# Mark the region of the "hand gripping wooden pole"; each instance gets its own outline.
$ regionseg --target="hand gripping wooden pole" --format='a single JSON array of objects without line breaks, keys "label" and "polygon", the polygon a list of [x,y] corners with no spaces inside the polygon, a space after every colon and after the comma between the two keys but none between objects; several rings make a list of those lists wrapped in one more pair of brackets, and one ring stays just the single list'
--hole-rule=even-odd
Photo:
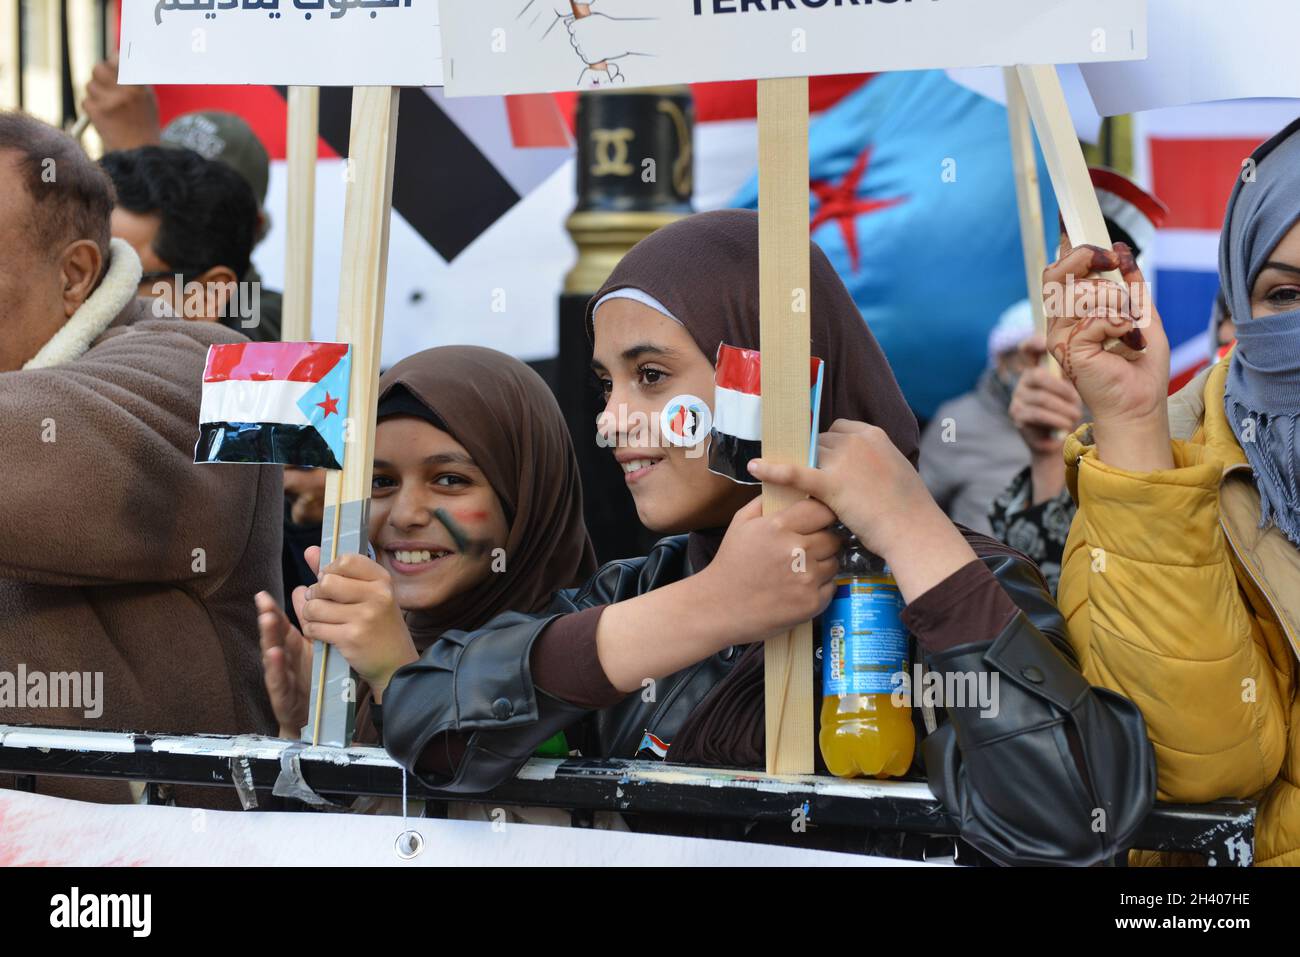
[{"label": "hand gripping wooden pole", "polygon": [[[763,458],[776,462],[806,464],[810,437],[810,307],[810,258],[808,182],[808,81],[806,77],[758,80],[760,283],[760,327]],[[809,621],[764,644],[767,773],[806,774],[813,772],[814,725],[812,625]],[[770,514],[792,505],[804,496],[786,488],[763,486],[763,514]]]},{"label": "hand gripping wooden pole", "polygon": [[[1015,68],[1041,145],[1070,243],[1074,247],[1089,244],[1110,250],[1112,244],[1074,127],[1055,67],[1051,65],[1022,65]],[[1132,358],[1139,354],[1118,338],[1107,340],[1105,348]],[[1101,274],[1103,278],[1121,285],[1125,282],[1117,270]]]},{"label": "hand gripping wooden pole", "polygon": [[319,129],[319,87],[290,86],[288,91],[287,158],[286,268],[281,331],[283,341],[309,341],[312,337],[312,303],[315,191]]},{"label": "hand gripping wooden pole", "polygon": [[[374,440],[398,110],[399,89],[391,87],[355,88],[353,95],[339,303],[338,339],[352,344],[352,367],[342,471],[328,473],[320,561],[322,570],[339,554],[367,551],[367,529],[373,461]],[[355,686],[346,660],[323,642],[313,642],[310,713],[303,737],[315,745],[348,746],[352,741],[356,702]]]}]

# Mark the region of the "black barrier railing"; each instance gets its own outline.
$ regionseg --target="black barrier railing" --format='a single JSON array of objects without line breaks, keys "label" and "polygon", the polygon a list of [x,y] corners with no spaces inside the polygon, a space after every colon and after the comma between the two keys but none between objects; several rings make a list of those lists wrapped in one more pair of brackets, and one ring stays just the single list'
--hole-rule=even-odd
[{"label": "black barrier railing", "polygon": [[[753,835],[757,841],[792,829],[792,818],[799,816],[808,828],[836,828],[859,832],[892,832],[953,838],[957,827],[924,782],[843,780],[824,776],[782,776],[624,760],[532,759],[510,781],[487,793],[454,796],[427,787],[408,775],[381,748],[326,748],[264,737],[160,736],[0,725],[0,772],[33,778],[48,775],[237,789],[246,808],[267,807],[273,794],[318,797],[339,803],[360,796],[401,797],[405,791],[408,799],[511,806],[533,806],[782,825]],[[1158,805],[1145,822],[1135,843],[1138,849],[1196,853],[1216,866],[1247,866],[1252,862],[1256,808],[1252,801],[1221,801],[1202,805]]]}]

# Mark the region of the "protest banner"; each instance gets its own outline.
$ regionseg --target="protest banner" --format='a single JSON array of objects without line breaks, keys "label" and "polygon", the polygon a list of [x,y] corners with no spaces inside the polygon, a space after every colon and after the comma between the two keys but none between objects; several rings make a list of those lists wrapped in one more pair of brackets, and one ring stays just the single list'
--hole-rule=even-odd
[{"label": "protest banner", "polygon": [[[850,4],[761,0],[602,0],[584,12],[542,8],[536,18],[555,19],[539,32],[535,20],[523,21],[521,0],[443,0],[441,23],[447,95],[480,95],[743,79],[759,79],[761,348],[763,355],[763,453],[774,462],[802,462],[809,444],[808,339],[808,251],[807,76],[866,71],[1107,61],[1145,56],[1145,3],[1104,0],[1084,8],[1067,0],[988,0],[980,5],[902,2]],[[768,773],[809,773],[813,770],[812,629],[807,623],[764,645]],[[1051,155],[1081,154],[1054,68],[1019,75],[1022,85],[1054,88],[1055,93],[1029,95],[1041,138],[1052,138]],[[790,505],[795,498],[782,490],[764,487],[765,513]],[[1090,184],[1086,195],[1071,193],[1071,209],[1091,203],[1101,221]],[[1073,179],[1052,177],[1057,188],[1074,189]]]},{"label": "protest banner", "polygon": [[[13,791],[0,791],[0,818],[6,822],[4,847],[0,848],[0,866],[110,866],[128,862],[135,866],[339,866],[343,867],[582,866],[914,867],[935,865],[872,856],[691,837],[674,837],[614,830],[508,823],[503,809],[498,809],[500,820],[404,819],[398,816],[207,811],[175,807],[90,804]],[[399,838],[414,831],[415,842],[399,844]]]},{"label": "protest banner", "polygon": [[438,12],[435,0],[328,0],[260,0],[161,0],[124,4],[119,81],[125,83],[308,85],[312,86],[441,86],[442,66],[439,49]]},{"label": "protest banner", "polygon": [[[1096,145],[1101,141],[1103,118],[1098,112],[1078,65],[1072,64],[1057,65],[1057,71],[1078,137],[1084,143]],[[960,68],[945,71],[950,79],[969,89],[1005,106],[1008,102],[1005,68]]]},{"label": "protest banner", "polygon": [[1300,57],[1295,56],[1294,41],[1300,30],[1300,5],[1290,0],[1239,0],[1231,5],[1214,0],[1148,0],[1150,11],[1149,51],[1146,58],[1125,63],[1081,64],[1081,71],[1100,114],[1108,116],[1216,100],[1277,97],[1300,98]]},{"label": "protest banner", "polygon": [[[541,4],[540,12],[525,0],[443,0],[442,25],[447,94],[454,96],[555,91],[582,87],[601,78],[591,76],[595,64],[606,66],[607,83],[629,86],[839,74],[852,72],[1008,65],[1016,63],[1085,63],[1145,56],[1145,3],[1141,0],[1097,0],[1084,6],[1070,0],[985,0],[978,4],[930,0],[879,0],[852,4],[822,0],[603,0],[590,4],[590,16],[556,19],[553,5]],[[533,24],[534,18],[568,20],[541,30]]]}]

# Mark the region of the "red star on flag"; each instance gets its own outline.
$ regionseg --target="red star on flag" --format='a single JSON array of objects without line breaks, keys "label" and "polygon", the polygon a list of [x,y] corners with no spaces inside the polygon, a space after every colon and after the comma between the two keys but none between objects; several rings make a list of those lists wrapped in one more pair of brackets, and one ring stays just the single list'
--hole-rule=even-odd
[{"label": "red star on flag", "polygon": [[849,254],[853,271],[857,271],[861,262],[855,225],[857,216],[890,207],[904,201],[905,197],[880,200],[858,198],[859,185],[868,168],[872,147],[867,146],[840,183],[836,184],[823,180],[810,182],[810,188],[820,203],[811,221],[810,232],[814,232],[822,225],[833,220],[838,221]]},{"label": "red star on flag", "polygon": [[327,390],[326,399],[322,402],[315,405],[324,410],[326,419],[331,414],[338,414],[338,407],[339,398],[330,396]]}]

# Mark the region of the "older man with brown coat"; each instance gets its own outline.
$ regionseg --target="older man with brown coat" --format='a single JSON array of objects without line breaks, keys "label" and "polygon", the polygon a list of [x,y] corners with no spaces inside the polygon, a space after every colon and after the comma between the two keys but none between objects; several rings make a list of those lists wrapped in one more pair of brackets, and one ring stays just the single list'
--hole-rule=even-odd
[{"label": "older man with brown coat", "polygon": [[[108,234],[113,200],[111,181],[67,135],[20,113],[0,113],[0,701],[0,725],[29,724],[162,732],[259,733],[275,727],[263,688],[253,595],[262,588],[279,591],[282,495],[279,467],[193,464],[203,368],[209,345],[243,340],[220,324],[158,318],[137,294],[142,266],[131,248]],[[46,779],[37,784],[41,793],[109,800],[129,800],[126,786]],[[0,785],[13,786],[13,777],[0,774]],[[80,683],[56,677],[80,673]]]}]

